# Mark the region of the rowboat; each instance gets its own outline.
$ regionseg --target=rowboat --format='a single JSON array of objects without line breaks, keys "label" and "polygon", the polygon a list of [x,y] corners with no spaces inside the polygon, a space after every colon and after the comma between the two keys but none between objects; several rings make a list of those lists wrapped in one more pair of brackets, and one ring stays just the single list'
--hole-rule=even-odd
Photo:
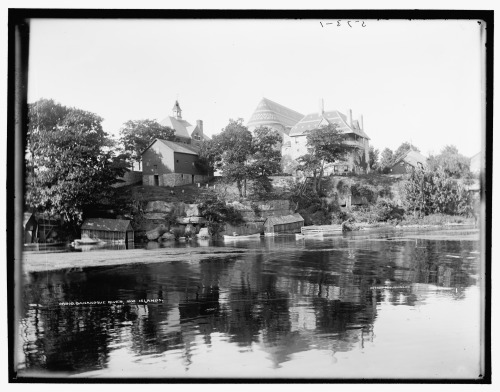
[{"label": "rowboat", "polygon": [[312,238],[323,238],[323,232],[314,232],[316,233],[300,234],[295,234],[295,238],[297,239]]},{"label": "rowboat", "polygon": [[237,235],[233,236],[229,235],[223,235],[224,241],[243,240],[260,239],[260,233],[255,233],[257,234],[245,235]]}]

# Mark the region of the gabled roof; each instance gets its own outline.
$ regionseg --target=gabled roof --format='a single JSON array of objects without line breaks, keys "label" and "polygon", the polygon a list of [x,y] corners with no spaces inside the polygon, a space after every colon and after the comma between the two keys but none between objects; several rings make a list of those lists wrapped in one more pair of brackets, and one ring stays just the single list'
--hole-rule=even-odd
[{"label": "gabled roof", "polygon": [[178,143],[162,139],[154,139],[144,150],[141,154],[142,156],[154,143],[158,142],[161,143],[169,148],[175,152],[179,153],[183,153],[193,155],[198,155],[198,149],[194,145],[190,145],[182,143]]},{"label": "gabled roof", "polygon": [[414,167],[417,167],[419,163],[423,165],[425,168],[427,159],[420,153],[418,151],[410,150],[395,160],[395,163],[391,166],[394,166],[403,161],[408,164]]},{"label": "gabled roof", "polygon": [[264,224],[265,225],[271,225],[284,224],[295,223],[299,222],[304,221],[303,217],[300,214],[296,213],[292,215],[280,216],[271,216],[267,218]]},{"label": "gabled roof", "polygon": [[188,122],[182,119],[178,119],[174,117],[170,116],[168,116],[161,121],[160,124],[164,126],[167,126],[175,130],[175,136],[185,138],[190,138],[190,134],[188,131],[188,127],[189,127],[193,126]]},{"label": "gabled roof", "polygon": [[196,147],[189,145],[181,143],[177,143],[170,141],[161,139],[157,139],[157,140],[170,148],[175,152],[189,154],[194,155],[198,155],[198,151]]},{"label": "gabled roof", "polygon": [[268,124],[277,124],[281,125],[287,129],[294,126],[304,115],[291,109],[265,98],[263,98],[258,105],[247,124],[248,127],[257,127]]},{"label": "gabled roof", "polygon": [[[192,139],[193,132],[196,132],[194,131],[199,130],[199,128],[198,124],[196,125],[190,125],[186,127],[186,129]],[[203,134],[203,140],[210,140],[210,137],[209,137],[202,132]]]},{"label": "gabled roof", "polygon": [[320,124],[325,121],[331,124],[336,124],[339,126],[339,130],[345,133],[353,133],[363,138],[370,139],[360,127],[358,121],[353,120],[352,126],[349,125],[347,121],[347,117],[342,113],[337,110],[325,112],[323,114],[317,113],[312,113],[305,116],[290,130],[289,136],[303,136],[306,132],[319,127]]},{"label": "gabled roof", "polygon": [[82,230],[92,230],[111,231],[120,232],[131,231],[133,230],[129,220],[114,219],[98,218],[89,218],[84,221],[81,227]]},{"label": "gabled roof", "polygon": [[34,216],[33,212],[24,212],[23,215],[23,228],[29,221],[29,220],[33,218],[34,220]]}]

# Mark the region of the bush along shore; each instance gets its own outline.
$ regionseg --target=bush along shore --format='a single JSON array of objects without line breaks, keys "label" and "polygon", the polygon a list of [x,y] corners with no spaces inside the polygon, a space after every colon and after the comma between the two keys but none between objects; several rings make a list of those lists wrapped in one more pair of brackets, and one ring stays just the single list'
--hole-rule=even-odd
[{"label": "bush along shore", "polygon": [[[468,191],[462,183],[450,179],[439,173],[414,172],[402,177],[394,177],[376,173],[352,176],[334,176],[323,178],[319,192],[311,186],[311,180],[299,180],[291,176],[272,177],[271,187],[264,192],[259,184],[248,183],[249,195],[242,199],[235,184],[228,183],[220,178],[208,184],[190,185],[174,188],[137,185],[117,188],[111,202],[88,209],[84,217],[102,217],[127,219],[131,220],[137,242],[189,240],[198,237],[210,238],[219,237],[226,233],[242,235],[263,232],[264,221],[270,216],[281,216],[298,213],[303,217],[305,225],[339,225],[348,221],[351,228],[392,226],[403,227],[425,227],[449,225],[476,225],[479,215],[479,195]],[[57,239],[62,241],[79,237],[74,233],[61,229]]]},{"label": "bush along shore", "polygon": [[259,185],[248,183],[249,195],[245,198],[240,197],[236,186],[219,179],[205,186],[191,185],[174,189],[142,186],[130,187],[121,191],[119,201],[128,208],[127,215],[132,219],[137,238],[148,241],[178,240],[184,238],[193,238],[201,234],[205,237],[216,237],[226,233],[249,234],[263,231],[263,224],[267,217],[300,213],[306,225],[340,225],[348,221],[350,227],[380,227],[387,226],[410,227],[430,227],[450,225],[476,225],[479,214],[479,195],[468,191],[460,181],[453,180],[438,172],[433,174],[420,171],[414,171],[405,176],[395,177],[375,173],[355,176],[332,176],[323,179],[318,193],[307,179],[300,181],[292,177],[274,177],[271,183],[272,187],[264,192]]}]

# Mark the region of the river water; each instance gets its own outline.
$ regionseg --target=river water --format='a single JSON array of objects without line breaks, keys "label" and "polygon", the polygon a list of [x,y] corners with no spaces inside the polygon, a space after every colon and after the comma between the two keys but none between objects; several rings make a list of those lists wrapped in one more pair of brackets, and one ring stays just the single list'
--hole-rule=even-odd
[{"label": "river water", "polygon": [[201,378],[297,378],[305,379],[386,378],[479,378],[481,373],[481,264],[479,234],[473,230],[398,231],[385,229],[301,240],[290,237],[279,237],[228,244],[255,249],[252,253],[230,258],[214,258],[200,262],[183,261],[30,273],[25,276],[22,300],[24,308],[19,329],[20,345],[18,352],[20,376],[35,376]]}]

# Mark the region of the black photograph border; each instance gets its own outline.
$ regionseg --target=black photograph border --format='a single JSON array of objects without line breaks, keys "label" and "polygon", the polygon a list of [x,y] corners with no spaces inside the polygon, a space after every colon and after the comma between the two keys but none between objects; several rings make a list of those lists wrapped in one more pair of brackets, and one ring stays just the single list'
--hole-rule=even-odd
[{"label": "black photograph border", "polygon": [[[284,383],[359,383],[390,384],[394,383],[447,384],[491,384],[491,253],[493,154],[493,78],[494,10],[360,10],[299,10],[283,9],[279,10],[175,9],[62,9],[9,8],[8,13],[8,78],[7,123],[7,153],[6,232],[8,331],[8,379],[10,383],[118,383],[122,384],[137,383],[170,383],[174,384],[225,383],[264,383],[269,384]],[[483,325],[484,373],[480,379],[377,379],[300,379],[216,378],[171,378],[167,379],[153,378],[104,378],[94,379],[74,377],[70,378],[60,378],[47,373],[47,377],[19,377],[15,369],[15,342],[17,330],[16,310],[21,273],[22,239],[15,233],[21,233],[24,187],[23,178],[25,131],[27,124],[27,99],[29,43],[29,20],[34,18],[47,19],[245,19],[357,19],[400,20],[479,20],[486,24],[484,78],[483,86],[485,90],[483,106],[485,128],[482,135],[486,166],[480,178],[484,217],[483,229],[481,234],[485,283],[482,295],[484,299]]]}]

